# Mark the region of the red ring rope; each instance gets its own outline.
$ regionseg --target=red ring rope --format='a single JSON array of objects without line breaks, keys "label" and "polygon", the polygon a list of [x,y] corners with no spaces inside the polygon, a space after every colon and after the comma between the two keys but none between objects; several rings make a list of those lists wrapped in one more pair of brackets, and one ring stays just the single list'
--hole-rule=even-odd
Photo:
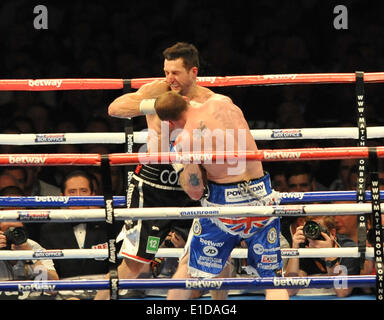
[{"label": "red ring rope", "polygon": [[[185,163],[203,163],[227,160],[247,160],[270,161],[322,160],[355,159],[369,158],[369,147],[340,147],[336,148],[314,148],[262,150],[242,152],[233,152],[225,154],[225,152],[207,153],[191,153],[177,154],[173,152],[155,153],[119,153],[109,154],[110,165],[119,165],[143,163],[168,163],[172,162]],[[96,166],[101,164],[101,154],[0,154],[0,165],[27,166],[72,165],[92,165]],[[377,147],[376,149],[378,158],[384,158],[384,147]]]},{"label": "red ring rope", "polygon": [[[357,159],[368,158],[369,154],[368,147],[341,147],[337,148],[314,148],[263,150],[241,152],[233,152],[225,154],[225,152],[207,153],[191,153],[179,155],[173,152],[169,153],[134,153],[130,154],[124,153],[109,154],[110,165],[119,165],[150,162],[151,163],[167,163],[171,162],[188,163],[194,162],[195,163],[214,162],[217,160],[230,160],[234,159],[266,161],[285,161],[308,160],[326,160],[349,159]],[[384,158],[384,147],[377,147],[377,157]]]},{"label": "red ring rope", "polygon": [[[8,79],[0,80],[0,91],[41,91],[64,90],[83,90],[106,89],[122,89],[125,83],[130,84],[131,88],[136,89],[147,83],[156,80],[165,78],[137,78],[135,79]],[[283,74],[261,75],[229,76],[216,76],[198,77],[197,82],[199,85],[209,87],[233,86],[250,85],[272,85],[295,84],[310,84],[333,83],[352,83],[356,81],[355,73],[323,73],[319,74]],[[364,82],[371,83],[384,82],[384,72],[377,72],[373,73],[364,73]]]},{"label": "red ring rope", "polygon": [[0,165],[23,166],[39,166],[62,165],[91,165],[96,166],[101,164],[101,154],[0,154]]}]

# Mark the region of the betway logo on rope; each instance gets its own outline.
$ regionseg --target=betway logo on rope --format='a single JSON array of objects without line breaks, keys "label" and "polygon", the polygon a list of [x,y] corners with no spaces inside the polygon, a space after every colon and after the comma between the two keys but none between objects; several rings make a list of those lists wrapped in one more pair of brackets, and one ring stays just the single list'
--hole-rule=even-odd
[{"label": "betway logo on rope", "polygon": [[213,84],[214,82],[215,84],[216,79],[217,78],[213,76],[211,77],[197,77],[197,80],[201,82],[208,82]]},{"label": "betway logo on rope", "polygon": [[186,285],[185,283],[186,288],[215,288],[219,289],[222,286],[223,282],[224,281],[208,280],[186,280]]},{"label": "betway logo on rope", "polygon": [[302,279],[290,278],[292,279],[286,278],[288,279],[280,278],[276,278],[276,276],[273,280],[273,285],[276,287],[295,287],[297,286],[307,288],[309,287],[311,280],[312,279]]},{"label": "betway logo on rope", "polygon": [[277,80],[294,80],[297,76],[297,74],[274,74],[270,75],[264,75],[263,77],[264,79]]},{"label": "betway logo on rope", "polygon": [[30,291],[51,291],[55,289],[56,287],[57,286],[52,284],[46,283],[41,283],[35,282],[37,283],[29,284],[31,285],[18,284],[18,290],[19,292]]},{"label": "betway logo on rope", "polygon": [[36,196],[34,197],[36,202],[57,202],[64,203],[64,204],[68,203],[69,199],[69,197],[67,196]]},{"label": "betway logo on rope", "polygon": [[277,151],[264,151],[264,158],[267,159],[299,159],[301,155],[302,152],[295,152]]},{"label": "betway logo on rope", "polygon": [[54,87],[59,88],[61,85],[63,80],[61,79],[39,79],[37,80],[28,80],[28,85],[31,87]]},{"label": "betway logo on rope", "polygon": [[183,163],[188,162],[186,163],[194,162],[192,163],[199,162],[211,162],[213,158],[213,154],[206,153],[202,154],[190,153],[192,154],[176,154],[176,161],[179,161]]},{"label": "betway logo on rope", "polygon": [[9,158],[9,163],[12,164],[44,164],[47,158],[46,156],[32,156],[34,155],[28,156],[14,156],[10,155]]},{"label": "betway logo on rope", "polygon": [[304,193],[302,192],[281,192],[280,195],[282,198],[289,199],[297,199],[302,200],[304,197]]}]

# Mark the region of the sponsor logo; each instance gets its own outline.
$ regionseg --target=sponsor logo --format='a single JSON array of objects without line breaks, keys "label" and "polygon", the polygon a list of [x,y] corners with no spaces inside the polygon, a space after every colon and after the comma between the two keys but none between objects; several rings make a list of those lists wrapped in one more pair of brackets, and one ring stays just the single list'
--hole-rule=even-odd
[{"label": "sponsor logo", "polygon": [[34,198],[36,202],[60,202],[65,204],[68,203],[69,199],[69,197],[67,196],[35,196]]},{"label": "sponsor logo", "polygon": [[201,226],[199,222],[198,221],[194,221],[192,228],[193,232],[194,235],[199,236],[201,233]]},{"label": "sponsor logo", "polygon": [[56,285],[40,283],[37,282],[29,285],[25,285],[19,284],[18,286],[18,290],[19,292],[28,291],[51,291],[55,289]]},{"label": "sponsor logo", "polygon": [[194,211],[190,210],[192,211],[181,211],[180,214],[182,216],[186,216],[203,215],[217,215],[219,214],[219,210],[204,210]]},{"label": "sponsor logo", "polygon": [[284,252],[284,256],[299,256],[299,253],[297,249],[284,249],[283,254]]},{"label": "sponsor logo", "polygon": [[35,142],[37,143],[54,142],[52,143],[65,142],[66,140],[65,135],[63,134],[55,134],[57,135],[51,134],[53,135],[45,134],[36,134],[35,138]]},{"label": "sponsor logo", "polygon": [[176,172],[176,171],[163,170],[160,175],[160,181],[164,184],[166,184],[177,185],[179,181],[179,176]]},{"label": "sponsor logo", "polygon": [[299,159],[301,155],[302,152],[296,152],[272,151],[265,151],[263,152],[265,160],[266,159]]},{"label": "sponsor logo", "polygon": [[295,138],[302,137],[302,133],[300,129],[289,129],[287,130],[272,130],[271,138]]},{"label": "sponsor logo", "polygon": [[206,256],[213,257],[217,255],[218,253],[218,249],[215,247],[211,246],[207,246],[203,248],[203,251]]},{"label": "sponsor logo", "polygon": [[186,288],[216,288],[218,289],[222,287],[223,281],[211,280],[186,280]]},{"label": "sponsor logo", "polygon": [[268,242],[272,244],[276,242],[277,238],[277,232],[275,228],[273,227],[268,231],[267,238]]},{"label": "sponsor logo", "polygon": [[294,80],[297,76],[297,74],[276,74],[274,75],[264,75],[263,78],[267,80],[267,79],[274,80]]},{"label": "sponsor logo", "polygon": [[130,208],[131,207],[132,199],[132,195],[135,188],[136,187],[132,184],[130,184],[127,191],[127,208]]},{"label": "sponsor logo", "polygon": [[106,200],[106,222],[110,224],[113,224],[113,212],[112,201],[114,200],[108,199],[110,200]]},{"label": "sponsor logo", "polygon": [[224,244],[224,242],[214,242],[210,240],[205,240],[202,238],[200,238],[200,243],[201,243],[207,246],[220,247],[222,247]]},{"label": "sponsor logo", "polygon": [[63,80],[61,79],[41,79],[37,80],[28,80],[28,85],[31,87],[53,87],[60,88]]},{"label": "sponsor logo", "polygon": [[257,266],[258,268],[266,270],[275,270],[275,271],[280,268],[279,264],[278,263],[274,264],[266,264],[258,263]]},{"label": "sponsor logo", "polygon": [[253,250],[257,255],[261,255],[264,251],[264,249],[263,245],[262,245],[258,243],[253,246]]},{"label": "sponsor logo", "polygon": [[274,286],[277,287],[296,287],[294,286],[305,287],[305,288],[309,287],[311,280],[312,279],[306,279],[302,278],[298,279],[292,278],[274,278],[273,281]]},{"label": "sponsor logo", "polygon": [[261,262],[264,263],[277,263],[277,255],[275,254],[273,255],[263,255],[261,259]]},{"label": "sponsor logo", "polygon": [[44,251],[37,251],[33,253],[33,257],[36,258],[42,258],[40,257],[46,258],[59,257],[63,257],[64,255],[64,253],[60,250],[46,250]]},{"label": "sponsor logo", "polygon": [[111,263],[116,263],[116,254],[115,239],[110,239],[108,240],[109,248],[109,257],[108,261]]},{"label": "sponsor logo", "polygon": [[108,247],[108,246],[107,242],[104,243],[91,246],[92,249],[107,249]]},{"label": "sponsor logo", "polygon": [[134,138],[133,134],[127,134],[127,151],[125,152],[130,153],[134,152],[133,151]]},{"label": "sponsor logo", "polygon": [[305,214],[305,211],[304,206],[298,206],[300,205],[294,206],[296,205],[291,205],[289,206],[278,206],[274,207],[274,211],[273,214],[282,215],[291,215],[289,214],[296,215],[301,215]]},{"label": "sponsor logo", "polygon": [[295,199],[302,200],[304,197],[304,193],[302,192],[283,192],[281,193],[280,194],[281,198],[291,199]]},{"label": "sponsor logo", "polygon": [[215,83],[216,79],[216,77],[197,77],[198,81],[204,82]]},{"label": "sponsor logo", "polygon": [[213,158],[213,154],[206,153],[202,154],[190,153],[192,154],[180,154],[176,153],[176,162],[189,163],[202,163],[200,162],[208,163],[206,162],[211,163]]},{"label": "sponsor logo", "polygon": [[40,156],[9,156],[9,163],[12,164],[44,164],[47,158],[48,157]]},{"label": "sponsor logo", "polygon": [[[249,196],[244,197],[241,192],[242,191],[237,188],[232,188],[230,189],[226,189],[225,192],[225,200],[228,202],[235,202],[241,200],[245,200],[251,197]],[[265,184],[263,182],[253,185],[251,185],[250,188],[252,192],[257,193],[265,194]]]},{"label": "sponsor logo", "polygon": [[118,281],[120,280],[116,279],[111,279],[110,284],[111,282],[111,297],[114,301],[115,300],[117,299],[118,291]]},{"label": "sponsor logo", "polygon": [[20,221],[27,221],[44,220],[48,220],[50,219],[49,214],[50,216],[50,211],[32,211],[34,212],[28,211],[17,211],[19,218]]}]

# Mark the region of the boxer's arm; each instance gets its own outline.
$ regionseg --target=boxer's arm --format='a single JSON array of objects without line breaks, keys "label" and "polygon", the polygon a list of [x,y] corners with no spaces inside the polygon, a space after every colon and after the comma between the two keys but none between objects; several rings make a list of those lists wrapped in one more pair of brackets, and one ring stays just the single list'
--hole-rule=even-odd
[{"label": "boxer's arm", "polygon": [[155,114],[154,106],[154,102],[157,97],[161,94],[169,90],[169,85],[165,81],[161,80],[156,80],[152,82],[144,85],[138,90],[136,92],[125,94],[117,98],[109,105],[108,110],[108,114],[113,117],[122,118],[130,118],[150,114]]},{"label": "boxer's arm", "polygon": [[195,164],[188,164],[184,165],[184,169],[180,175],[180,184],[191,199],[195,200],[199,200],[203,197],[205,189],[204,180],[204,174],[199,165]]}]

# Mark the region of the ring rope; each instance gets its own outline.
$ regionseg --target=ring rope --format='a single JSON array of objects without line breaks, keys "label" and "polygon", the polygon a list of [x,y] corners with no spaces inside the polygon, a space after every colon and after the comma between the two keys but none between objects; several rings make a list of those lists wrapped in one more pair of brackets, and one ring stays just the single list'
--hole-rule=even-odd
[{"label": "ring rope", "polygon": [[[171,289],[175,288],[184,289],[211,289],[215,290],[242,289],[261,289],[292,288],[333,288],[337,285],[344,284],[349,287],[375,287],[375,276],[322,276],[320,277],[277,277],[255,278],[226,278],[204,279],[200,280],[196,279],[123,279],[118,282],[119,289]],[[111,288],[109,280],[59,280],[55,281],[4,281],[0,282],[0,291],[17,291],[21,292],[28,291],[43,291],[66,290],[103,290]]]},{"label": "ring rope", "polygon": [[[159,220],[176,219],[185,219],[215,217],[253,217],[304,216],[309,215],[313,216],[324,215],[355,215],[372,212],[372,207],[370,203],[343,203],[341,204],[319,204],[285,205],[257,206],[236,206],[230,207],[226,206],[204,207],[174,207],[142,208],[115,208],[115,216],[116,220],[139,219],[146,220],[161,219]],[[46,209],[0,210],[0,221],[44,222],[64,222],[105,221],[105,209],[93,209]],[[384,213],[384,203],[379,205],[381,213]]]},{"label": "ring rope", "polygon": [[[303,79],[305,75],[283,75],[275,76],[277,75],[272,75],[270,76],[256,76],[257,78],[250,79],[250,77],[246,77],[249,78],[246,80],[255,81],[260,81],[256,84],[274,84],[281,83],[281,80],[283,80],[284,84],[295,83],[311,83],[312,80],[308,79]],[[48,78],[48,81],[34,80],[28,80],[28,84],[30,87],[48,86],[49,88],[53,84]],[[285,153],[281,154],[281,151],[277,151],[280,153],[274,154],[268,154],[263,155],[266,159],[263,160],[267,160],[272,158],[268,158],[271,157],[273,158],[271,159],[279,160],[280,162],[281,158],[279,157],[283,157],[283,159],[288,159],[285,157],[289,157],[289,153],[283,154]],[[223,77],[223,79],[217,79],[217,81],[216,82],[216,77],[204,77],[206,78],[201,80],[205,81],[209,80],[211,83],[215,83],[214,86],[218,86],[221,80],[229,81],[235,80],[234,77],[230,77],[233,79],[228,79],[228,77]],[[363,74],[363,79],[368,82],[372,81],[374,82],[375,81],[382,82],[382,80],[377,80],[377,79],[381,77],[377,75],[379,74],[374,75],[378,77],[374,80],[370,79],[368,74]],[[65,79],[63,80],[58,80],[56,83],[57,86],[60,82],[60,85],[56,87],[60,87],[63,81],[63,87],[59,89],[62,90],[66,90],[65,85],[70,84],[65,81],[69,79]],[[354,73],[352,78],[350,73],[349,78],[347,82],[357,82],[357,77]],[[132,86],[132,81],[130,80],[122,80],[124,86],[128,83]],[[334,79],[329,79],[327,80],[323,77],[322,78],[319,82],[327,81],[331,80],[332,83]],[[81,161],[76,163],[80,165],[84,165],[82,161],[85,159],[81,159]],[[358,155],[357,159],[365,158],[365,156]],[[263,80],[269,81],[273,81],[269,83],[263,83],[261,82]],[[379,155],[379,151],[378,149],[376,153],[377,157],[381,157]],[[190,158],[192,157],[186,159],[186,161],[191,159],[196,160],[196,158]],[[284,212],[289,212],[285,210],[287,206],[286,205],[283,209]],[[111,287],[111,283],[112,282],[108,281],[108,286]],[[235,158],[241,156],[243,156],[239,154],[238,153],[235,157]],[[238,84],[233,84],[236,81],[233,81],[231,85],[240,85]],[[56,89],[48,88],[48,90],[58,90]],[[200,161],[203,160],[203,162],[206,158],[203,157]],[[379,210],[381,213],[381,208],[379,203]],[[321,76],[326,76],[328,74],[322,74]],[[104,155],[103,159],[105,159],[105,156],[111,156],[109,155]],[[341,78],[341,74],[338,74],[339,78]],[[304,212],[304,208],[302,208],[304,214],[305,213],[307,212]],[[97,163],[93,165],[99,165],[99,163]],[[214,157],[218,156],[216,153]],[[185,286],[187,286],[187,282],[186,281]],[[246,154],[246,157],[248,157],[248,154]],[[352,158],[349,155],[348,158]],[[31,163],[27,164],[31,166]],[[371,210],[367,211],[371,213]],[[237,217],[240,214],[236,214]],[[324,285],[320,286],[324,288]],[[44,91],[47,88],[47,87],[45,87]],[[281,208],[283,207],[282,206],[278,206]],[[282,131],[281,129],[280,133],[280,135]],[[343,76],[345,75],[347,74],[343,74]],[[109,79],[112,80],[113,83],[113,79]],[[327,82],[325,83],[329,83],[331,82]],[[86,88],[82,88],[80,89],[84,89]],[[195,156],[194,154],[191,156]],[[22,158],[22,162],[23,164],[23,160]],[[152,81],[153,79],[149,80]],[[93,88],[90,89],[94,89],[94,86]],[[337,80],[340,81],[340,79]],[[89,165],[88,162],[87,165]],[[295,209],[292,210],[295,211]],[[104,209],[103,212],[105,212]],[[273,213],[276,214],[276,212]],[[278,82],[273,82],[276,81]],[[244,83],[247,84],[249,83]],[[252,83],[255,84],[257,83]],[[94,158],[93,161],[95,160]]]},{"label": "ring rope", "polygon": [[[133,89],[137,89],[147,83],[157,80],[164,80],[164,76],[155,78],[117,79],[6,79],[0,80],[0,91],[45,91],[68,90],[91,90],[102,89],[106,90],[121,89],[125,86],[129,86]],[[282,74],[260,75],[230,76],[213,76],[197,77],[197,84],[202,86],[209,87],[236,86],[267,85],[311,84],[348,83],[356,82],[356,73],[322,73],[318,74],[314,73],[312,74]],[[373,72],[371,73],[364,73],[363,78],[365,83],[379,83],[384,82],[384,72]]]},{"label": "ring rope", "polygon": [[[0,260],[32,260],[55,259],[108,259],[108,250],[104,248],[102,249],[67,249],[27,250],[19,250],[15,251],[9,250],[0,250]],[[347,248],[318,248],[314,249],[310,248],[288,249],[284,248],[281,249],[281,256],[284,258],[308,258],[341,257],[354,258],[361,257],[357,247],[349,247]],[[184,248],[159,248],[156,257],[169,258],[178,258],[182,256],[184,252]],[[241,259],[247,258],[248,248],[234,248],[231,254],[231,257]],[[374,249],[371,247],[366,247],[366,258],[374,258]],[[117,258],[124,258],[123,254],[117,254]]]},{"label": "ring rope", "polygon": [[[322,160],[353,159],[369,158],[370,147],[335,147],[333,148],[309,148],[291,149],[263,150],[240,152],[219,152],[213,153],[203,152],[185,153],[179,154],[172,152],[148,153],[113,153],[108,155],[110,163],[110,165],[125,165],[141,163],[211,163],[218,160],[221,161],[226,160],[230,161],[245,160],[270,161]],[[21,166],[55,166],[68,165],[101,166],[101,154],[69,153],[64,154],[0,154],[0,166],[14,165]],[[376,153],[378,158],[384,158],[384,146],[376,147]]]},{"label": "ring rope", "polygon": [[[104,196],[0,196],[0,207],[58,207],[81,206],[104,206]],[[315,191],[313,192],[279,192],[280,204],[291,204],[299,202],[311,203],[312,202],[345,201],[356,201],[357,191]],[[113,203],[114,207],[126,207],[126,196],[113,196]],[[372,200],[371,191],[366,191],[366,200]],[[380,197],[384,199],[384,191],[380,191]]]},{"label": "ring rope", "polygon": [[[122,144],[126,142],[126,134],[123,132],[94,132],[90,133],[55,133],[33,134],[0,134],[0,145],[39,145],[62,144]],[[265,141],[274,140],[280,140],[331,139],[358,139],[359,128],[355,127],[344,127],[340,128],[330,127],[325,128],[273,129],[254,129],[250,130],[252,135],[255,140],[261,140]],[[384,126],[367,127],[367,138],[370,139],[384,138]],[[143,144],[147,143],[148,132],[133,132],[133,142],[139,144]]]}]

